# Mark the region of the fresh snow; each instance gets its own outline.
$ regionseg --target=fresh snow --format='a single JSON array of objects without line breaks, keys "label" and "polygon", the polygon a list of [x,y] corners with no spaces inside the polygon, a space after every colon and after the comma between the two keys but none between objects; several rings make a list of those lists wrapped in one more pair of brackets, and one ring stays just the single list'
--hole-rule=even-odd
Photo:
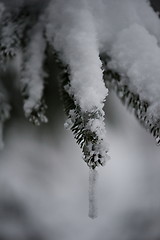
[{"label": "fresh snow", "polygon": [[44,54],[45,48],[46,46],[44,41],[43,38],[42,32],[38,29],[34,34],[30,43],[24,54],[24,66],[22,67],[22,71],[21,82],[22,88],[26,86],[27,88],[28,97],[25,101],[24,103],[24,107],[25,115],[28,117],[34,108],[40,103],[43,93],[44,84],[43,79],[45,75],[44,70],[43,72]]},{"label": "fresh snow", "polygon": [[147,31],[144,27],[137,24],[135,24],[130,27],[122,31],[118,36],[114,43],[110,52],[110,55],[112,59],[109,65],[111,69],[113,69],[119,72],[127,77],[126,83],[129,87],[129,89],[140,96],[141,100],[146,101],[150,104],[148,110],[148,114],[156,118],[160,118],[160,72],[160,49],[158,45],[157,39]]},{"label": "fresh snow", "polygon": [[93,16],[90,10],[89,12],[87,3],[84,1],[76,1],[75,2],[71,1],[52,1],[49,7],[48,12],[49,19],[48,20],[47,30],[49,42],[53,45],[56,50],[62,54],[62,58],[64,62],[69,66],[70,74],[71,85],[70,94],[73,94],[77,103],[81,106],[82,111],[92,111],[96,107],[99,109],[103,108],[103,103],[108,92],[104,85],[103,78],[102,68],[102,64],[99,58],[98,39]]}]

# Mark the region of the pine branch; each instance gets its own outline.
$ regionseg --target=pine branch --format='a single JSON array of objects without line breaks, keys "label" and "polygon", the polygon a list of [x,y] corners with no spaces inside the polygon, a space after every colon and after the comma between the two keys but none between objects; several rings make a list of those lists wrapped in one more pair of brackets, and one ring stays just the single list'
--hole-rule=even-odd
[{"label": "pine branch", "polygon": [[[93,169],[100,165],[104,165],[106,159],[109,159],[107,146],[105,141],[103,137],[104,131],[101,126],[103,126],[105,130],[104,121],[104,116],[103,112],[96,108],[91,112],[83,112],[80,107],[76,102],[73,95],[70,92],[70,80],[69,67],[65,66],[58,58],[57,54],[54,52],[55,58],[60,68],[60,91],[64,106],[64,109],[68,119],[65,124],[66,128],[72,131],[77,143],[81,148],[84,155],[84,160],[89,167]],[[95,124],[98,123],[97,128],[93,127],[92,124]]]},{"label": "pine branch", "polygon": [[[46,74],[43,69],[44,62],[45,58],[46,42],[43,35],[43,29],[39,23],[37,26],[36,24],[34,31],[32,35],[32,39],[29,42],[27,48],[24,49],[23,60],[21,72],[21,85],[22,89],[21,90],[24,101],[24,109],[25,115],[29,120],[29,121],[38,126],[42,123],[47,123],[48,121],[46,114],[47,105],[45,104],[44,93],[44,78]],[[34,70],[32,70],[32,65],[35,65]]]},{"label": "pine branch", "polygon": [[[24,56],[23,62],[21,68],[22,68],[21,91],[24,101],[25,114],[29,121],[39,126],[41,122],[48,122],[45,114],[47,107],[45,103],[44,98],[42,95],[43,83],[43,79],[40,79],[44,77],[43,69],[43,65],[45,46],[45,41],[42,35],[43,35],[41,27],[43,28],[42,19],[39,11],[33,11],[29,6],[21,5],[23,6],[15,10],[9,11],[5,10],[2,16],[2,20],[0,26],[0,61],[2,68],[6,69],[8,62],[17,56],[22,51]],[[32,65],[35,64],[35,69],[33,72]],[[37,59],[35,58],[37,53]],[[36,63],[36,59],[37,61],[39,64]],[[36,32],[39,31],[39,33]]]},{"label": "pine branch", "polygon": [[108,62],[110,61],[110,57],[105,54],[102,54],[101,57],[102,63],[103,61],[104,77],[105,83],[108,88],[112,89],[116,92],[122,103],[128,107],[129,109],[133,110],[134,114],[142,126],[151,133],[154,138],[155,138],[157,145],[160,145],[160,120],[154,119],[154,117],[149,115],[147,111],[150,105],[148,101],[141,100],[141,96],[131,91],[125,81],[124,76],[122,76],[117,72],[115,72],[108,67]]},{"label": "pine branch", "polygon": [[5,66],[8,61],[13,59],[16,55],[19,49],[25,47],[27,44],[30,37],[29,34],[31,30],[37,21],[38,19],[38,14],[32,14],[30,8],[26,6],[21,6],[23,7],[19,8],[15,11],[8,12],[8,8],[5,12],[5,9],[4,12],[0,25],[0,63],[4,65]]}]

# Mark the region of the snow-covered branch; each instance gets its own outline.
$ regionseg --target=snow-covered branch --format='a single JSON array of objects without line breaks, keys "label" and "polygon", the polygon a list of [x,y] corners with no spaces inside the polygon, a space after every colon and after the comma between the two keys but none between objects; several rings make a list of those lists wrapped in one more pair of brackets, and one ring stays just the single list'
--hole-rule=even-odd
[{"label": "snow-covered branch", "polygon": [[[44,103],[44,94],[45,86],[44,82],[45,74],[43,69],[44,62],[47,57],[46,52],[46,47],[48,43],[53,49],[53,54],[59,63],[61,87],[61,90],[64,96],[64,103],[65,109],[68,119],[65,125],[72,130],[77,141],[82,148],[85,160],[90,167],[94,168],[100,164],[103,165],[108,156],[108,148],[106,143],[107,135],[104,122],[104,103],[108,94],[108,87],[112,86],[123,99],[130,102],[129,105],[136,109],[135,113],[140,122],[153,133],[156,137],[157,142],[159,142],[159,121],[160,117],[159,110],[159,93],[160,89],[159,85],[160,43],[160,21],[158,16],[153,10],[147,0],[123,0],[119,1],[107,0],[94,1],[88,0],[53,0],[45,2],[47,4],[34,13],[31,2],[26,5],[21,4],[17,10],[8,8],[2,4],[0,6],[0,14],[1,22],[0,37],[1,41],[0,50],[1,69],[5,69],[5,65],[11,60],[16,62],[16,57],[19,57],[21,76],[19,82],[24,104],[24,108],[25,116],[38,125],[42,122],[47,122],[45,115],[46,106]],[[106,59],[103,59],[102,54],[109,57],[106,64]],[[105,77],[106,87],[104,82],[103,77]]]}]

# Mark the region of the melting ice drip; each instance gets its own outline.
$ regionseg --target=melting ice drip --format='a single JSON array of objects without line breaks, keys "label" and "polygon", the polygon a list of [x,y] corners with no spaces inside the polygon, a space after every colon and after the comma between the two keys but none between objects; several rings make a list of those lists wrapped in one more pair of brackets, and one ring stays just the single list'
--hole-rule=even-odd
[{"label": "melting ice drip", "polygon": [[93,219],[97,217],[97,207],[96,194],[96,190],[97,178],[98,174],[96,170],[91,168],[89,170],[89,212],[88,216]]}]

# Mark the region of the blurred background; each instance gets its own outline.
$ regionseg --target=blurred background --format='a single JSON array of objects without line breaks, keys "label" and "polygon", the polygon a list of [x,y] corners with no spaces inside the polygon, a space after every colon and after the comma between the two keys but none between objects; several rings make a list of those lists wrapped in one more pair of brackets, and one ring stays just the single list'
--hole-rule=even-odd
[{"label": "blurred background", "polygon": [[[5,146],[4,150],[0,152],[0,240],[98,240],[160,240],[160,230],[159,226],[160,218],[160,148],[156,146],[154,139],[138,123],[132,114],[131,115],[112,92],[109,96],[105,105],[107,135],[110,146],[110,153],[111,159],[104,168],[99,168],[99,174],[97,186],[98,218],[91,220],[88,216],[88,168],[82,159],[81,151],[76,144],[71,132],[67,132],[64,128],[65,117],[63,111],[63,107],[59,96],[57,78],[57,69],[51,56],[49,56],[46,66],[50,70],[51,74],[48,85],[46,85],[46,99],[49,106],[48,113],[49,123],[40,127],[32,126],[23,116],[22,106],[19,106],[20,96],[13,91],[13,110],[14,116],[11,121],[7,121],[4,139],[5,141]],[[9,6],[14,7],[25,1],[4,0]],[[156,10],[160,9],[160,1],[151,1]],[[13,71],[6,76],[6,86],[13,76]],[[39,5],[39,0],[34,0],[34,7]]]}]

